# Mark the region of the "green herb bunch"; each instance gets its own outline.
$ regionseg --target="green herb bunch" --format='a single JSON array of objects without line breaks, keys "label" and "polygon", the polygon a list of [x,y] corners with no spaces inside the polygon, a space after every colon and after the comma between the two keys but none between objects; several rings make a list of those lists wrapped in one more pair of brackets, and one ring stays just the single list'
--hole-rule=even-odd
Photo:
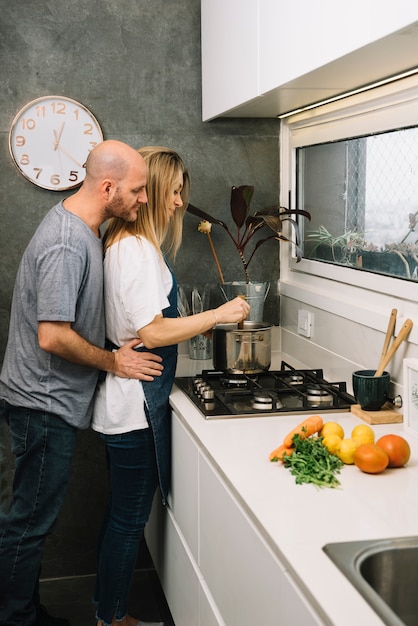
[{"label": "green herb bunch", "polygon": [[283,460],[284,466],[290,470],[291,474],[295,476],[296,484],[311,483],[318,487],[324,487],[335,488],[340,486],[340,482],[336,476],[340,471],[344,464],[336,455],[331,454],[327,448],[322,443],[322,437],[310,437],[302,439],[297,433],[293,438],[294,449],[291,455],[284,455]]}]

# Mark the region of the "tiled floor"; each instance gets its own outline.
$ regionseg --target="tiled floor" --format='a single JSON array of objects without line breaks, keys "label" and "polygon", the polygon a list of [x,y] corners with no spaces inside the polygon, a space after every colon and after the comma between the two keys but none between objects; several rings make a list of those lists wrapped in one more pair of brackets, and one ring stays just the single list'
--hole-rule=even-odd
[{"label": "tiled floor", "polygon": [[[46,580],[41,581],[40,591],[42,604],[46,606],[49,613],[54,616],[65,617],[70,621],[71,626],[92,626],[96,625],[95,614],[95,608],[91,600],[94,587],[95,575],[78,577]],[[168,607],[155,570],[151,569],[143,569],[137,571],[134,578],[129,605],[129,613],[145,622],[163,622],[165,626],[175,626]]]}]

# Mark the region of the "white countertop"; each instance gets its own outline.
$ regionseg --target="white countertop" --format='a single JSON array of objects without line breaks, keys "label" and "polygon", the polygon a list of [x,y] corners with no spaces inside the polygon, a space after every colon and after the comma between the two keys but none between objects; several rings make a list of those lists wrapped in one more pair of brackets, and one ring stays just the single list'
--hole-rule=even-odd
[{"label": "white countertop", "polygon": [[[352,465],[345,465],[339,476],[341,489],[318,489],[311,485],[296,485],[294,478],[282,464],[269,462],[268,454],[281,443],[285,435],[307,415],[205,420],[184,393],[174,386],[171,396],[172,405],[222,474],[268,543],[278,556],[284,567],[305,591],[309,590],[311,598],[324,613],[324,622],[338,626],[350,626],[354,624],[381,625],[382,621],[324,552],[321,548],[328,543],[418,535],[418,438],[405,431],[402,423],[372,426],[377,438],[386,433],[400,433],[411,445],[411,457],[406,467],[387,470],[380,475],[368,475]],[[322,414],[324,421],[335,421],[343,426],[346,437],[350,437],[353,426],[365,422],[348,412]],[[212,367],[211,362],[195,361],[180,357],[177,376],[190,376]],[[273,356],[271,369],[279,369],[281,358],[297,367],[301,367],[277,352]]]}]

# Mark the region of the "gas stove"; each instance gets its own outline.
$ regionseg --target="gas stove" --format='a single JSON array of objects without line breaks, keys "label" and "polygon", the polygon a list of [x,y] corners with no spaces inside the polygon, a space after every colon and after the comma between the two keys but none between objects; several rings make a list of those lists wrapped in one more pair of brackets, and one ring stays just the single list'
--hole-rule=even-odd
[{"label": "gas stove", "polygon": [[280,370],[248,375],[242,374],[238,375],[214,370],[203,370],[201,375],[190,377],[175,377],[175,383],[192,401],[206,419],[224,419],[229,418],[288,415],[292,413],[347,412],[356,399],[346,392],[346,382],[331,383],[323,379],[323,369],[305,370],[295,369],[282,360]]}]

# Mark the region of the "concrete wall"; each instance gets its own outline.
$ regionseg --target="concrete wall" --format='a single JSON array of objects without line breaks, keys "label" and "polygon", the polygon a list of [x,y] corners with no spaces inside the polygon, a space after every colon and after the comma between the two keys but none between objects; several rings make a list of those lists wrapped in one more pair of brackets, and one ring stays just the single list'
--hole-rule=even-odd
[{"label": "concrete wall", "polygon": [[[200,39],[200,4],[198,0],[135,0],[30,0],[0,0],[0,181],[0,279],[0,359],[4,352],[7,335],[9,311],[15,274],[23,251],[37,225],[50,207],[67,194],[42,190],[30,183],[16,170],[8,151],[8,134],[12,120],[22,106],[41,95],[56,94],[74,98],[89,107],[100,122],[106,139],[117,138],[135,147],[150,144],[167,145],[179,151],[189,166],[192,179],[192,203],[228,221],[231,185],[255,184],[254,210],[277,203],[279,183],[278,121],[274,119],[255,120],[221,119],[205,124],[201,120]],[[103,450],[94,433],[87,431],[80,434],[70,492],[55,534],[48,542],[43,569],[44,576],[93,573],[96,536],[106,490],[106,474]],[[179,283],[218,283],[218,277],[207,240],[197,230],[198,219],[186,215],[183,246],[174,266]],[[278,249],[274,240],[259,250],[250,268],[251,280],[272,280],[272,288],[266,304],[266,319],[277,324],[279,320],[276,282],[278,277]],[[213,229],[213,237],[227,280],[243,279],[238,255],[221,229]],[[11,473],[9,460],[1,469],[3,492],[10,482]],[[0,435],[7,448],[6,431],[2,425]]]}]

